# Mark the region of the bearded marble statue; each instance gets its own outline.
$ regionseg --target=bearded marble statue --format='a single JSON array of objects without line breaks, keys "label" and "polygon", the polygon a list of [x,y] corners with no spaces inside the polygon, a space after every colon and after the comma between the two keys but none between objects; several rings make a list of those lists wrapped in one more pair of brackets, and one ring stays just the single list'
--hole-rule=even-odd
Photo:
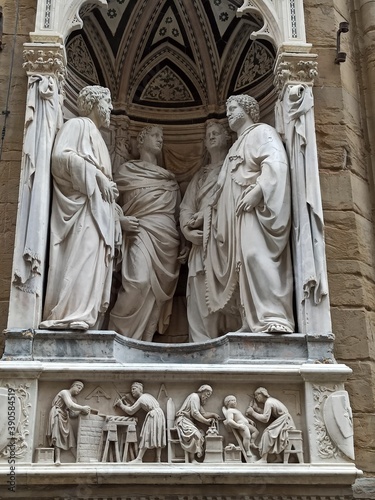
[{"label": "bearded marble statue", "polygon": [[101,316],[107,309],[109,302],[115,241],[115,221],[117,189],[115,184],[112,180],[111,163],[108,150],[98,128],[109,126],[112,107],[109,89],[98,86],[87,86],[80,92],[77,103],[80,116],[69,120],[63,126],[57,136],[52,154],[51,168],[53,179],[53,190],[48,279],[43,321],[40,328],[63,329],[79,329],[98,328]]},{"label": "bearded marble statue", "polygon": [[162,152],[163,132],[158,126],[148,126],[142,130],[138,137],[140,160],[128,161],[118,168],[115,178],[120,194],[120,202],[123,214],[120,218],[123,234],[121,265],[122,285],[110,314],[109,329],[128,337],[140,340],[151,341],[155,332],[163,334],[168,326],[172,308],[172,301],[178,278],[180,265],[178,260],[180,243],[179,233],[177,229],[176,220],[180,198],[180,192],[174,174],[157,165],[157,157]]},{"label": "bearded marble statue", "polygon": [[221,310],[213,312],[209,311],[205,300],[206,291],[203,253],[203,226],[204,216],[213,199],[218,177],[228,151],[230,137],[229,133],[223,125],[217,122],[212,121],[207,124],[205,138],[205,145],[210,158],[208,163],[194,175],[187,188],[180,207],[180,227],[184,236],[191,244],[188,263],[187,302],[187,315],[189,327],[189,341],[194,342],[201,342],[216,338],[222,334],[238,329],[241,325],[238,321],[238,316],[232,315]]},{"label": "bearded marble statue", "polygon": [[291,221],[291,196],[288,159],[283,144],[275,129],[268,125],[259,123],[259,106],[255,99],[247,95],[236,95],[227,100],[227,115],[230,128],[237,133],[237,140],[230,149],[219,175],[216,195],[207,218],[206,231],[205,265],[208,309],[213,312],[224,310],[232,300],[240,304],[240,311],[242,318],[242,332],[290,333],[294,331],[293,308],[293,279],[289,240]]}]

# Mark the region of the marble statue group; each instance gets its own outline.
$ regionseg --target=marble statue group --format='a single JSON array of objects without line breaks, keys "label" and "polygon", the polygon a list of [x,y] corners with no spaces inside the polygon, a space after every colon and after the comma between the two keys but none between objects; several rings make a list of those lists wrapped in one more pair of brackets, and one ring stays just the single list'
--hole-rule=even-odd
[{"label": "marble statue group", "polygon": [[[138,135],[139,159],[129,160],[112,171],[110,156],[99,129],[109,126],[112,105],[109,89],[93,86],[83,88],[78,97],[79,117],[68,120],[57,134],[51,160],[53,188],[48,279],[42,328],[81,330],[105,328],[138,340],[151,341],[155,333],[163,334],[168,327],[181,265],[187,261],[188,274],[186,295],[190,342],[203,342],[233,331],[252,333],[289,333],[294,331],[293,306],[293,276],[289,242],[291,219],[291,200],[288,159],[282,141],[273,127],[259,122],[259,107],[257,101],[248,95],[231,96],[227,102],[227,116],[230,129],[238,136],[230,148],[230,135],[224,124],[211,120],[206,127],[205,144],[209,160],[193,177],[182,199],[175,175],[158,164],[163,145],[163,131],[159,126],[148,125]],[[121,285],[114,300],[110,301],[113,269],[121,273]],[[199,448],[199,438],[194,446]]]},{"label": "marble statue group", "polygon": [[[269,395],[267,389],[260,387],[256,389],[248,407],[244,413],[237,408],[237,398],[233,395],[226,396],[223,401],[222,413],[209,411],[205,408],[214,393],[211,385],[204,384],[187,396],[179,408],[167,419],[157,398],[144,391],[143,384],[137,381],[132,383],[130,393],[116,399],[113,405],[114,413],[121,410],[122,414],[109,414],[78,404],[76,398],[85,386],[82,381],[74,381],[68,390],[61,390],[53,399],[50,411],[46,435],[54,454],[54,464],[60,465],[70,452],[75,460],[81,453],[81,448],[86,442],[89,435],[90,447],[90,456],[85,457],[91,461],[104,462],[110,461],[137,464],[148,462],[159,463],[167,459],[170,464],[175,460],[177,452],[172,445],[179,448],[183,462],[195,464],[231,461],[231,450],[239,451],[236,461],[247,463],[269,463],[281,461],[284,453],[294,445],[292,433],[299,433],[287,408],[281,401]],[[73,428],[73,420],[78,420],[78,439]],[[213,398],[212,406],[218,405],[221,400]],[[128,452],[131,445],[136,450],[136,454]],[[115,452],[109,453],[112,444]],[[162,450],[167,449],[162,460]],[[303,461],[302,453],[297,460]],[[92,412],[95,420],[90,420]],[[257,429],[260,421],[262,429]],[[228,455],[224,461],[225,450]]]}]

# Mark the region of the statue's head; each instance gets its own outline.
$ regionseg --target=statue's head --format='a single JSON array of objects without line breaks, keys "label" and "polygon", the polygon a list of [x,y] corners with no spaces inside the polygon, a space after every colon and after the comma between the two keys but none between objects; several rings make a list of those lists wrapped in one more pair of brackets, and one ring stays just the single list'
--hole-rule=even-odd
[{"label": "statue's head", "polygon": [[137,399],[142,393],[143,395],[143,384],[140,382],[133,382],[131,386],[131,395]]},{"label": "statue's head", "polygon": [[110,123],[110,114],[112,109],[111,96],[109,89],[107,88],[95,85],[96,86],[85,86],[80,92],[77,99],[77,105],[80,116],[89,117],[93,113],[97,112],[101,125],[108,127]]},{"label": "statue's head", "polygon": [[76,380],[71,384],[70,389],[71,393],[75,395],[79,394],[82,390],[84,386],[84,385],[82,381]]},{"label": "statue's head", "polygon": [[224,398],[224,405],[226,408],[230,407],[234,407],[237,405],[237,401],[235,396],[233,395],[229,395]]},{"label": "statue's head", "polygon": [[259,105],[255,98],[245,94],[235,95],[229,97],[226,103],[228,107],[229,102],[235,101],[244,111],[252,120],[255,123],[259,122],[260,112]]},{"label": "statue's head", "polygon": [[255,399],[260,402],[264,401],[269,397],[269,393],[268,392],[265,388],[261,387],[258,387],[254,393]]},{"label": "statue's head", "polygon": [[202,404],[204,404],[212,394],[213,390],[211,386],[207,384],[203,384],[205,385],[200,386],[197,392],[198,392]]},{"label": "statue's head", "polygon": [[205,142],[206,147],[208,151],[215,148],[223,149],[227,150],[231,142],[231,136],[226,126],[219,122],[214,120],[209,120],[206,125]]},{"label": "statue's head", "polygon": [[137,142],[139,151],[143,149],[151,150],[152,153],[157,154],[161,153],[163,142],[163,131],[162,127],[155,125],[149,125],[141,130],[137,138]]}]

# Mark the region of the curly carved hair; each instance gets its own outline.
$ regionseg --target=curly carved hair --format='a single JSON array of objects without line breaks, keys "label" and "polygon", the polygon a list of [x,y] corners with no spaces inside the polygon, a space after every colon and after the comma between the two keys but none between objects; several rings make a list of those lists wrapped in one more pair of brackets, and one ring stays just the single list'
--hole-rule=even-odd
[{"label": "curly carved hair", "polygon": [[98,85],[92,86],[87,86],[82,89],[79,94],[77,100],[77,104],[80,116],[89,116],[93,109],[95,104],[97,104],[101,99],[109,97],[110,99],[111,95],[109,89]]},{"label": "curly carved hair", "polygon": [[259,105],[255,98],[245,94],[235,95],[230,97],[226,100],[227,105],[232,101],[236,101],[244,110],[246,114],[250,116],[254,123],[259,122],[260,112]]}]

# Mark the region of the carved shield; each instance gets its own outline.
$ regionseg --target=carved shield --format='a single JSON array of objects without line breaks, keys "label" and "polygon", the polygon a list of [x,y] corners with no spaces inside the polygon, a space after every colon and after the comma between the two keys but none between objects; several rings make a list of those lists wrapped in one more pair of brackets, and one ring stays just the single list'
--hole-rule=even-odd
[{"label": "carved shield", "polygon": [[339,449],[343,453],[350,459],[354,460],[354,451],[353,428],[352,414],[348,394],[344,389],[333,393],[328,396],[324,405],[323,412],[325,425],[328,433],[332,441]]},{"label": "carved shield", "polygon": [[11,433],[17,429],[20,418],[20,402],[15,392],[8,391],[8,389],[2,387],[0,390],[0,453],[4,451],[12,436]]}]

